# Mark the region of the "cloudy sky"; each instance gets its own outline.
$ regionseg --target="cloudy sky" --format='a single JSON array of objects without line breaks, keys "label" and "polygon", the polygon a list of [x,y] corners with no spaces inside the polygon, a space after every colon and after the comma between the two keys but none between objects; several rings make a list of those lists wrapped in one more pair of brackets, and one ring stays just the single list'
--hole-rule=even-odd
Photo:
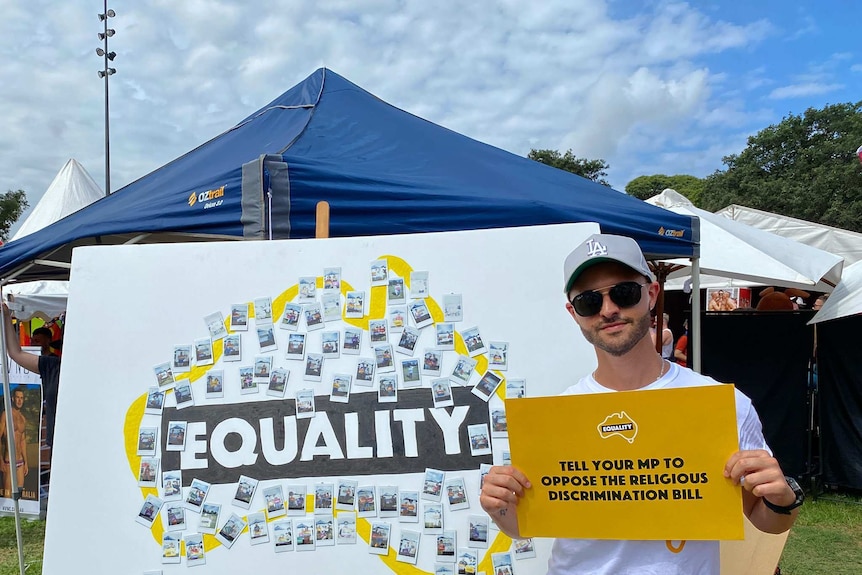
[{"label": "cloudy sky", "polygon": [[[114,191],[224,131],[324,65],[394,105],[466,135],[524,156],[533,148],[571,149],[578,157],[608,161],[610,183],[621,191],[634,176],[656,173],[706,175],[723,167],[721,157],[743,150],[748,136],[794,112],[862,99],[862,3],[857,0],[739,1],[544,0],[540,2],[422,0],[136,0],[109,0],[115,34],[109,41],[117,74],[110,78],[111,187]],[[104,81],[97,77],[101,0],[0,0],[0,108],[4,116],[0,137],[0,191],[23,188],[34,206],[68,158],[76,158],[104,188]]]}]

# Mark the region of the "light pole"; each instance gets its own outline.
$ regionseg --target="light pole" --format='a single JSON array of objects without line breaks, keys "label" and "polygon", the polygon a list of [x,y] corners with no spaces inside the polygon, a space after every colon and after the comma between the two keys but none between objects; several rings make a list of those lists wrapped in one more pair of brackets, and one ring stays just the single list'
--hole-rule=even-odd
[{"label": "light pole", "polygon": [[107,196],[111,193],[110,180],[110,149],[109,126],[109,77],[116,73],[116,69],[108,66],[109,60],[113,61],[117,53],[108,51],[108,38],[115,34],[115,30],[108,27],[108,19],[116,16],[115,11],[107,9],[107,0],[104,0],[104,12],[98,15],[101,22],[103,22],[103,31],[98,34],[99,39],[104,42],[104,47],[96,48],[97,55],[104,58],[104,69],[98,71],[99,77],[104,79],[105,97],[104,103],[105,123],[105,192]]}]

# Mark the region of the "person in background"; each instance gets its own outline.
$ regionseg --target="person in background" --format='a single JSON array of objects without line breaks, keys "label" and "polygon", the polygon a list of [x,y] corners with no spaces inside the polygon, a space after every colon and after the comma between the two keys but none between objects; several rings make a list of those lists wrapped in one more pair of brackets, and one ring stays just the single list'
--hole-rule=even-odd
[{"label": "person in background", "polygon": [[0,464],[3,476],[3,497],[12,498],[11,476],[13,464],[17,474],[17,486],[19,490],[23,488],[25,478],[29,473],[29,467],[27,449],[26,427],[27,423],[26,419],[22,412],[25,396],[23,387],[16,387],[11,393],[12,404],[13,436],[16,460],[14,465],[11,461],[10,454],[7,449],[6,432],[6,415],[5,408],[0,415],[0,450],[3,454]]},{"label": "person in background", "polygon": [[683,324],[684,332],[677,341],[674,347],[674,358],[678,364],[683,367],[687,367],[688,335],[688,320],[686,319]]},{"label": "person in background", "polygon": [[819,311],[825,303],[829,296],[828,294],[824,294],[817,298],[811,308],[816,311]]}]

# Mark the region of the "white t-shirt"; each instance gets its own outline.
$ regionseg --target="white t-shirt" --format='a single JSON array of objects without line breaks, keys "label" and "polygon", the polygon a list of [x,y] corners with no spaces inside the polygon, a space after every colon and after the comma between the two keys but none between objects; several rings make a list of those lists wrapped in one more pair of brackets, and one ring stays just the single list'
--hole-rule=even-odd
[{"label": "white t-shirt", "polygon": [[[612,540],[558,539],[554,543],[549,563],[548,575],[718,575],[720,571],[719,541],[634,541]],[[740,450],[763,449],[770,451],[763,436],[761,422],[749,398],[736,389],[736,411]],[[664,389],[712,385],[722,385],[712,379],[671,363],[668,373],[643,389]],[[564,391],[563,395],[614,392],[597,383],[590,374]]]}]

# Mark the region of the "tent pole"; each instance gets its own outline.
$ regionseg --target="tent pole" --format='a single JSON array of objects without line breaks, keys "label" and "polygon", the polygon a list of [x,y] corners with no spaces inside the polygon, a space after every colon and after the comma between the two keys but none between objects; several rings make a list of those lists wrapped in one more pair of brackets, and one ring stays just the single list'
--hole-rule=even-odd
[{"label": "tent pole", "polygon": [[316,231],[315,238],[329,238],[330,228],[330,207],[327,201],[319,201],[316,206]]},{"label": "tent pole", "polygon": [[689,364],[695,372],[702,373],[701,350],[701,314],[700,291],[700,269],[699,258],[692,258],[692,268],[691,272],[692,284],[692,321],[690,334],[692,341],[692,351],[693,361]]}]

